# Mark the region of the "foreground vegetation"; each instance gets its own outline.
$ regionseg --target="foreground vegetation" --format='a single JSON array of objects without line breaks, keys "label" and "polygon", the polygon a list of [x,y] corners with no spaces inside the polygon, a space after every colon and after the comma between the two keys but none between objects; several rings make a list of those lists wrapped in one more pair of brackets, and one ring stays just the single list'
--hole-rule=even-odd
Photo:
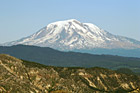
[{"label": "foreground vegetation", "polygon": [[122,74],[122,73],[103,68],[97,67],[88,68],[76,67],[61,67],[47,66],[37,63],[20,60],[14,57],[12,57],[8,55],[0,55],[0,92],[5,93],[9,92],[12,93],[18,93],[16,92],[23,93],[50,93],[126,93],[131,92],[129,93],[136,91],[136,93],[139,92],[140,82],[140,77],[136,75],[128,74]]}]

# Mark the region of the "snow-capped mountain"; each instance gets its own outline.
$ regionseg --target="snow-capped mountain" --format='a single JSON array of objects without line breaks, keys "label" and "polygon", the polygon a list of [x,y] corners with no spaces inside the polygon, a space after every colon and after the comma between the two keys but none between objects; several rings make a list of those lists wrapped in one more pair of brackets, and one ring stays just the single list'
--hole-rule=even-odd
[{"label": "snow-capped mountain", "polygon": [[14,45],[21,44],[28,45],[32,45],[46,47],[50,47],[55,49],[64,50],[83,49],[103,48],[111,49],[116,48],[131,49],[136,48],[140,48],[140,41],[139,41],[129,38],[121,36],[117,36],[110,33],[100,28],[93,24],[89,23],[82,23],[74,19],[69,19],[71,20],[60,21],[49,24],[48,25],[32,35],[29,36],[16,41],[6,43],[3,45]]}]

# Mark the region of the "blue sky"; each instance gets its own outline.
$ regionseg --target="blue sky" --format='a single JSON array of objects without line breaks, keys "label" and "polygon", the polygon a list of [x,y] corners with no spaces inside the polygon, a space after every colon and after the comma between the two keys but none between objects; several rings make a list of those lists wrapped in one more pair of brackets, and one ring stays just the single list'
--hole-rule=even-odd
[{"label": "blue sky", "polygon": [[105,30],[113,34],[130,37],[135,39],[140,40],[140,0],[1,0],[0,3],[0,43],[2,43],[19,39],[30,35],[36,32],[43,27],[52,22],[63,20],[72,19],[76,19],[82,22],[86,22],[92,23]]}]

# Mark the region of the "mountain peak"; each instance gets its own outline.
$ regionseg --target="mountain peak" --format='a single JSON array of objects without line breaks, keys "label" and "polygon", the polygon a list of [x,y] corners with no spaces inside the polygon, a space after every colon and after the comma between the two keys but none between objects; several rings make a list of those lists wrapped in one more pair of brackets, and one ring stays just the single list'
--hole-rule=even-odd
[{"label": "mountain peak", "polygon": [[78,20],[74,19],[69,19],[64,21],[71,22],[76,22],[74,21],[80,22]]},{"label": "mountain peak", "polygon": [[128,38],[120,36],[117,36],[110,33],[101,29],[95,25],[91,23],[82,23],[79,21],[75,19],[68,19],[70,20],[59,21],[48,24],[48,25],[40,30],[36,33],[32,35],[25,38],[23,38],[19,40],[4,44],[7,45],[16,45],[18,44],[33,45],[46,47],[50,47],[55,49],[64,50],[83,49],[103,48],[110,48],[108,49],[117,48],[122,48],[129,49],[136,48],[140,48],[140,42],[133,39]]},{"label": "mountain peak", "polygon": [[81,22],[75,19],[67,19],[69,20],[57,21],[49,24],[48,26],[53,25],[65,26],[65,25],[77,23],[81,24]]}]

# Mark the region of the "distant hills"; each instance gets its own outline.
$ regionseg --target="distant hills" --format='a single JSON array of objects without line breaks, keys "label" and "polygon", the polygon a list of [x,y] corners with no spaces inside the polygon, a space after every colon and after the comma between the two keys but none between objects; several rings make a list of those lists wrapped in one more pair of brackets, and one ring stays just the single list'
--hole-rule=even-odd
[{"label": "distant hills", "polygon": [[84,50],[76,49],[72,51],[86,53],[95,54],[100,55],[98,54],[103,55],[101,54],[110,55],[115,55],[127,57],[136,57],[140,58],[140,48],[134,49],[124,49],[120,48],[116,49],[111,49],[99,48],[95,48],[90,50],[86,49],[82,49]]},{"label": "distant hills", "polygon": [[7,54],[9,54],[13,56],[21,59],[26,60],[32,61],[47,65],[54,66],[71,67],[102,67],[112,69],[124,68],[129,68],[134,71],[136,72],[140,72],[140,58],[124,57],[119,56],[105,55],[96,55],[84,53],[74,52],[63,52],[46,47],[29,46],[25,45],[16,45],[14,46],[8,46],[10,47],[4,46],[0,46],[0,53]]},{"label": "distant hills", "polygon": [[[61,67],[47,66],[40,64],[32,62],[21,60],[11,56],[3,54],[0,54],[0,93],[51,93],[140,93],[140,76],[118,73],[114,71],[103,68],[96,67],[94,68],[90,68],[70,67]],[[39,47],[33,47],[29,46],[25,49],[23,49],[24,46],[13,46],[12,50],[15,47],[21,47],[26,54],[26,49],[29,48],[36,49]],[[47,52],[55,50],[53,50],[49,48],[45,48]],[[21,52],[19,48],[15,51],[17,51]],[[34,55],[33,51],[31,54]],[[54,51],[57,52],[59,51]],[[70,54],[65,54],[68,55]],[[79,56],[81,55],[80,53]]]}]

